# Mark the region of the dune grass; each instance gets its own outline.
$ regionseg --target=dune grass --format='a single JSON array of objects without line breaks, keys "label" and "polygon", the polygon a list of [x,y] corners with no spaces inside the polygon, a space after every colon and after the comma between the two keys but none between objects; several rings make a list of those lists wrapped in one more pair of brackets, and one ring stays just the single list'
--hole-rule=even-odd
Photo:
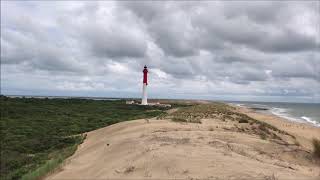
[{"label": "dune grass", "polygon": [[276,139],[281,140],[280,134],[288,136],[294,139],[296,138],[293,135],[281,130],[270,124],[252,118],[245,114],[240,113],[234,110],[236,108],[223,103],[216,102],[208,104],[196,104],[192,106],[182,107],[176,111],[170,114],[165,114],[160,117],[163,119],[170,119],[176,122],[188,122],[201,123],[201,119],[205,119],[206,118],[220,120],[225,122],[230,121],[236,122],[240,124],[247,124],[248,127],[246,131],[248,133],[254,134],[258,135],[261,139]]},{"label": "dune grass", "polygon": [[57,168],[62,164],[65,159],[74,154],[74,153],[77,149],[78,145],[82,143],[85,138],[85,136],[77,136],[78,139],[79,137],[79,142],[76,143],[76,144],[58,151],[54,153],[53,157],[49,160],[47,160],[44,164],[40,165],[37,169],[26,174],[21,177],[21,180],[32,180],[39,179],[43,177]]},{"label": "dune grass", "polygon": [[314,155],[318,158],[320,158],[320,140],[314,138],[312,141],[314,150]]},{"label": "dune grass", "polygon": [[173,116],[172,121],[177,122],[187,122],[187,120],[183,118],[178,117],[174,117]]}]

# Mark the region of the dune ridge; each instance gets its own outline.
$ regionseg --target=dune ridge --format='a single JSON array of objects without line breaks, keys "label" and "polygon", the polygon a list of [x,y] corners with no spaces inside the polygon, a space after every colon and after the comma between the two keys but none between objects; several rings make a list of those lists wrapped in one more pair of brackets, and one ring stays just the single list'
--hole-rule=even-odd
[{"label": "dune ridge", "polygon": [[[67,160],[66,164],[58,171],[50,175],[46,179],[318,179],[320,174],[319,161],[314,159],[310,143],[311,139],[320,133],[319,129],[300,124],[293,124],[280,119],[278,117],[258,114],[248,109],[243,108],[227,107],[220,104],[206,104],[195,107],[188,107],[176,110],[170,110],[168,114],[161,117],[149,119],[143,119],[119,123],[87,133],[87,139],[79,147],[75,154]],[[175,117],[179,121],[172,121]],[[245,117],[246,121],[239,121]],[[195,118],[197,121],[192,122]],[[270,126],[263,123],[271,124]]]}]

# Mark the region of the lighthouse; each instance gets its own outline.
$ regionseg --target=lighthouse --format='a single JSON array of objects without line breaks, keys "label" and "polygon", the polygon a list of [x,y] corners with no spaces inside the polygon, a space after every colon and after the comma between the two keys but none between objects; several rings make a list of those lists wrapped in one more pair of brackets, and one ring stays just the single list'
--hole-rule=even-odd
[{"label": "lighthouse", "polygon": [[148,86],[147,80],[147,76],[148,70],[146,65],[145,64],[143,71],[143,85],[142,100],[141,105],[148,105],[147,100],[147,84]]}]

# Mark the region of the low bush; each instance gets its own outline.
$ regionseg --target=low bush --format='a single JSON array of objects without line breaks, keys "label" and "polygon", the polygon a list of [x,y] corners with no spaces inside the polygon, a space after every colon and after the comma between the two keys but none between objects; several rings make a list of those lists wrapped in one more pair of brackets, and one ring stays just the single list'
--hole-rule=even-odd
[{"label": "low bush", "polygon": [[316,139],[313,139],[312,142],[313,143],[314,155],[319,158],[320,158],[320,140]]},{"label": "low bush", "polygon": [[76,144],[72,146],[59,151],[59,154],[55,157],[45,162],[45,163],[35,170],[29,173],[22,176],[21,179],[24,180],[40,179],[41,178],[61,165],[64,160],[70,156],[76,151],[78,144]]},{"label": "low bush", "polygon": [[237,122],[242,123],[248,123],[250,122],[246,119],[241,119]]},{"label": "low bush", "polygon": [[75,98],[65,99],[11,98],[0,95],[0,116],[1,120],[0,124],[1,130],[1,134],[0,179],[20,179],[23,177],[27,179],[31,179],[40,175],[42,176],[46,172],[59,164],[62,158],[57,155],[62,151],[80,143],[74,136],[80,134],[123,121],[155,117],[164,113],[169,108],[164,108],[152,106],[127,105],[124,100],[100,100],[78,99]]},{"label": "low bush", "polygon": [[264,133],[260,133],[259,135],[261,139],[266,140],[267,139],[267,135]]},{"label": "low bush", "polygon": [[172,121],[177,122],[187,122],[187,120],[183,118],[178,117],[174,117],[173,116]]},{"label": "low bush", "polygon": [[193,123],[197,123],[201,124],[202,123],[200,119],[192,119],[189,121],[187,122]]}]

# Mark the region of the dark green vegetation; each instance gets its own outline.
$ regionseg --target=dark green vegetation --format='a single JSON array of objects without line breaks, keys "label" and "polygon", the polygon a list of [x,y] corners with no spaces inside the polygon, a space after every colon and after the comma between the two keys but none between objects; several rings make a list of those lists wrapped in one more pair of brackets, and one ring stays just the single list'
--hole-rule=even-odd
[{"label": "dark green vegetation", "polygon": [[56,151],[55,152],[50,154],[50,160],[46,161],[44,164],[40,165],[40,167],[35,170],[23,175],[21,179],[29,180],[32,179],[38,179],[45,176],[47,174],[51,172],[60,165],[63,161],[74,153],[77,149],[78,145],[82,143],[82,142],[85,138],[85,136],[80,140],[82,141],[78,142],[75,144],[66,148]]},{"label": "dark green vegetation", "polygon": [[177,122],[187,122],[187,120],[182,118],[177,117],[173,117],[172,120],[172,121]]},{"label": "dark green vegetation", "polygon": [[248,123],[250,122],[246,119],[241,119],[237,122],[242,123]]},{"label": "dark green vegetation", "polygon": [[313,139],[312,144],[313,142],[314,154],[315,156],[319,158],[320,158],[320,140],[316,139]]},{"label": "dark green vegetation", "polygon": [[101,100],[67,99],[46,99],[24,98],[10,98],[1,96],[1,153],[1,179],[19,179],[23,176],[27,179],[42,176],[55,167],[76,150],[77,145],[83,141],[82,133],[110,125],[118,122],[142,118],[154,117],[164,113],[164,108],[134,105],[126,105],[124,101],[120,100],[112,101]]}]

